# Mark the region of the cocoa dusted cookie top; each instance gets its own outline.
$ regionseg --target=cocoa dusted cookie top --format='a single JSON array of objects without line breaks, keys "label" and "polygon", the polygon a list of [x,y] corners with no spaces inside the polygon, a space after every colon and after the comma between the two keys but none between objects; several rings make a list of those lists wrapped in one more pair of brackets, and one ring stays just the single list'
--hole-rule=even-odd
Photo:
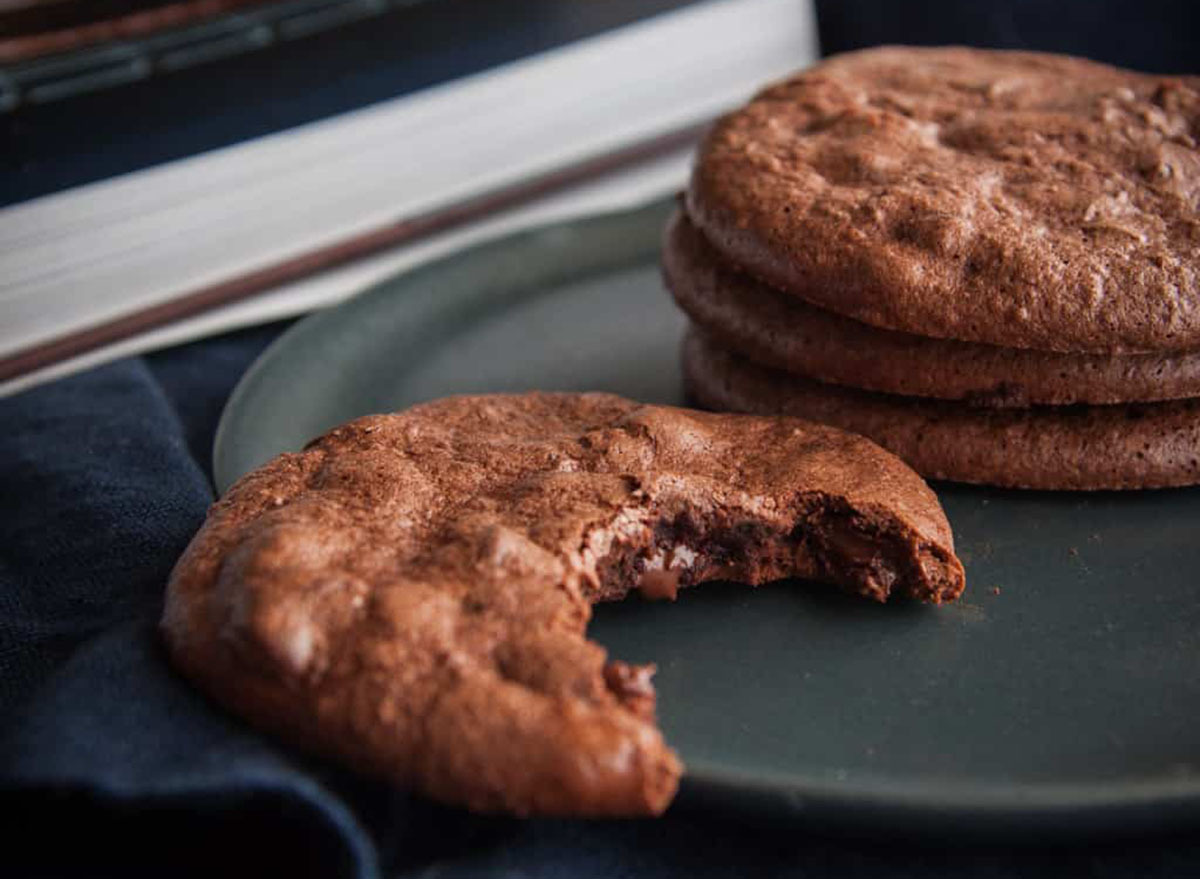
[{"label": "cocoa dusted cookie top", "polygon": [[1143,75],[1071,57],[1026,52],[889,47],[839,55],[770,88],[714,126],[701,148],[687,195],[689,213],[718,251],[759,278],[822,307],[876,326],[927,336],[1061,352],[1121,353],[1200,348],[1200,78]]},{"label": "cocoa dusted cookie top", "polygon": [[705,413],[643,405],[606,394],[535,394],[448,398],[395,414],[362,418],[327,433],[301,453],[283,455],[238,482],[217,504],[172,573],[162,625],[171,655],[182,671],[220,701],[268,731],[444,800],[482,810],[566,814],[644,814],[661,812],[673,796],[682,767],[655,726],[652,668],[613,661],[584,635],[592,604],[636,588],[660,597],[707,578],[757,583],[790,576],[829,581],[880,601],[895,593],[935,602],[956,598],[965,582],[946,520],[931,489],[901,461],[864,438],[799,420]]}]

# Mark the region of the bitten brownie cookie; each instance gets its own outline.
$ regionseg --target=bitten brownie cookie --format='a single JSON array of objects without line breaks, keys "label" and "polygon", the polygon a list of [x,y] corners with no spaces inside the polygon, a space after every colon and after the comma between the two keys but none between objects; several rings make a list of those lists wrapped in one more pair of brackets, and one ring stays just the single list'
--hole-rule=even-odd
[{"label": "bitten brownie cookie", "polygon": [[932,490],[897,458],[861,437],[795,419],[713,414],[642,405],[608,394],[536,394],[448,398],[395,414],[362,418],[331,431],[297,454],[285,454],[240,480],[215,506],[171,575],[162,625],[170,655],[179,668],[213,697],[267,731],[444,800],[481,810],[582,815],[659,813],[673,797],[682,767],[654,724],[653,668],[613,661],[584,635],[593,601],[619,598],[632,588],[660,596],[705,579],[733,579],[753,584],[790,576],[826,581],[877,600],[897,594],[935,602],[957,598],[965,583],[948,524]]},{"label": "bitten brownie cookie", "polygon": [[836,56],[762,92],[748,104],[719,121],[702,144],[687,193],[687,212],[719,254],[756,277],[812,304],[874,326],[925,336],[1059,352],[1115,354],[1200,349],[1200,150],[1200,78],[1145,75],[1061,55],[952,48],[882,48]]},{"label": "bitten brownie cookie", "polygon": [[933,400],[920,400],[829,385],[763,367],[724,349],[693,329],[684,342],[684,374],[689,395],[702,406],[725,410],[801,416],[868,436],[905,460],[926,477],[1015,488],[1087,490],[1170,487],[1200,483],[1200,399],[1144,404],[1013,409],[972,408]]},{"label": "bitten brownie cookie", "polygon": [[1110,356],[1045,352],[931,338],[876,328],[816,307],[776,291],[721,259],[681,211],[669,223],[663,250],[663,270],[667,286],[688,316],[722,345],[764,365],[820,381],[886,393],[962,401],[976,405],[1014,407],[1037,405],[1107,404],[1178,399],[1200,395],[1200,352]]}]

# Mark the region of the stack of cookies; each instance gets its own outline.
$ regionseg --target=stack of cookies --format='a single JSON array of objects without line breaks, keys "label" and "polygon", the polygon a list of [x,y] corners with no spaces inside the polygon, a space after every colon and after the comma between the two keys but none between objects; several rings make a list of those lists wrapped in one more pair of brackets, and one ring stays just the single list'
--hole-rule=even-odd
[{"label": "stack of cookies", "polygon": [[768,89],[714,126],[701,148],[683,205],[667,232],[663,269],[669,289],[693,321],[682,355],[689,394],[702,405],[719,409],[799,415],[864,434],[896,453],[927,477],[1023,488],[1108,490],[1200,483],[1200,78],[1143,75],[1063,56],[963,49],[884,48],[839,56]]}]

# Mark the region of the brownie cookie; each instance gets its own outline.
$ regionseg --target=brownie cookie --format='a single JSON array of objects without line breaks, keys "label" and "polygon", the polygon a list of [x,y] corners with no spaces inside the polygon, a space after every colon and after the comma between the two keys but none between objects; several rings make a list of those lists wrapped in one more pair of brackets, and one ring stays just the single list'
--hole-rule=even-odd
[{"label": "brownie cookie", "polygon": [[766,90],[715,125],[702,145],[686,196],[689,214],[721,256],[766,282],[815,305],[875,326],[925,336],[1047,351],[1109,354],[1200,349],[1200,78],[1143,75],[1060,55],[951,48],[882,48],[837,56]]},{"label": "brownie cookie", "polygon": [[1088,490],[1170,487],[1200,483],[1200,400],[1188,400],[1140,405],[986,409],[945,402],[888,395],[829,385],[765,368],[725,349],[694,329],[684,341],[683,361],[687,391],[701,405],[717,409],[804,417],[859,433],[896,453],[925,477],[1016,488]]},{"label": "brownie cookie", "polygon": [[721,260],[682,211],[673,218],[667,231],[663,255],[664,281],[688,316],[722,345],[765,365],[825,382],[887,393],[966,401],[974,405],[1001,406],[1100,404],[1155,401],[1200,396],[1200,353],[1117,355],[1062,354],[929,338],[872,327],[777,292]]},{"label": "brownie cookie", "polygon": [[181,670],[214,697],[266,730],[442,800],[480,810],[587,815],[659,813],[674,795],[681,767],[654,723],[653,667],[614,662],[584,636],[593,601],[619,598],[632,588],[663,596],[705,579],[737,579],[753,584],[790,576],[827,581],[880,601],[895,593],[934,602],[957,598],[965,583],[948,524],[933,492],[902,462],[865,439],[795,419],[721,415],[639,404],[605,394],[530,394],[452,398],[352,422],[242,478],[214,508],[171,575],[162,626],[171,657]]}]

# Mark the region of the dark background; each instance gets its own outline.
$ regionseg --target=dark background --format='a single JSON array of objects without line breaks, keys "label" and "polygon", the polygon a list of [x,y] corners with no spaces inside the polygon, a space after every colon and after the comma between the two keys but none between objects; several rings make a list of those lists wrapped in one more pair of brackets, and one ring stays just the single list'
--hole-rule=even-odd
[{"label": "dark background", "polygon": [[1162,73],[1196,73],[1200,59],[1200,4],[1192,0],[975,0],[816,0],[823,52],[828,53],[887,43],[926,45],[964,44],[1000,48],[1045,50],[1078,55],[1137,70]]},{"label": "dark background", "polygon": [[222,61],[162,75],[130,85],[0,115],[0,143],[8,143],[0,173],[0,205],[223,146],[343,112],[486,69],[687,4],[686,0],[606,0],[602,2],[538,0],[421,0],[414,5],[313,36]]},{"label": "dark background", "polygon": [[[114,89],[0,115],[0,206],[233,143],[355,108],[490,67],[690,3],[685,0],[539,0],[421,0],[410,7],[306,39]],[[821,41],[825,54],[882,43],[961,44],[1069,52],[1140,70],[1171,73],[1196,72],[1200,61],[1200,1],[1184,0],[816,0]]]},{"label": "dark background", "polygon": [[[165,667],[154,634],[164,579],[212,500],[209,449],[222,404],[245,368],[282,327],[275,324],[116,363],[0,401],[0,808],[0,876],[313,875],[484,877],[666,876],[909,877],[943,874],[992,879],[1017,876],[1178,877],[1200,875],[1200,844],[1195,835],[1136,839],[1018,840],[897,839],[883,826],[864,837],[826,837],[763,815],[679,808],[655,822],[524,821],[477,817],[404,795],[278,748],[209,706]],[[428,0],[411,9],[255,55],[0,117],[2,201],[11,202],[266,133],[520,57],[681,3]],[[882,0],[819,0],[818,9],[825,52],[882,42],[955,43],[1064,50],[1147,70],[1197,71],[1195,0],[1097,0],[905,3]]]}]

